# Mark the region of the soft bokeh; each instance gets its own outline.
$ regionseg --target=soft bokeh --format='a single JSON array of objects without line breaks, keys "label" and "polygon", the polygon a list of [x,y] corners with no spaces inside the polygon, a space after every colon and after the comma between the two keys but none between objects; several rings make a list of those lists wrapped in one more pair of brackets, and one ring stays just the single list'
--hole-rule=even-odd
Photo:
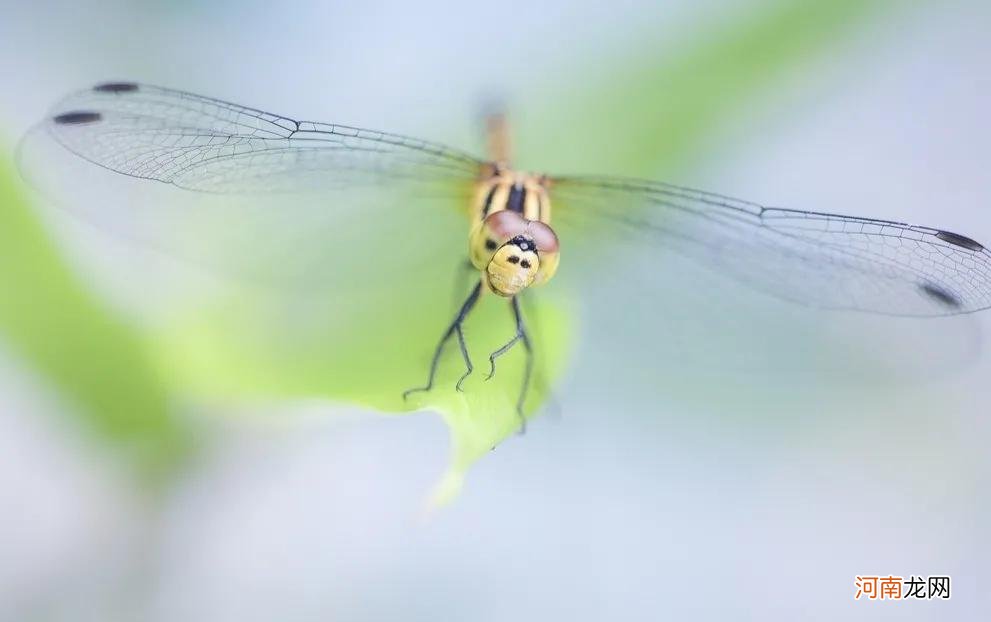
[{"label": "soft bokeh", "polygon": [[[300,377],[294,350],[253,351],[250,366],[214,322],[174,331],[176,305],[191,309],[218,286],[214,276],[48,206],[19,180],[12,163],[16,143],[64,92],[108,79],[132,79],[172,86],[291,115],[401,132],[479,150],[479,111],[503,101],[513,117],[522,166],[544,170],[656,177],[775,205],[931,224],[991,242],[989,32],[991,12],[982,2],[708,1],[678,2],[445,4],[384,2],[341,4],[55,2],[4,7],[0,24],[0,146],[0,301],[0,542],[0,620],[635,619],[863,619],[976,620],[988,617],[988,396],[988,313],[947,320],[899,320],[817,312],[768,300],[684,266],[657,266],[657,256],[607,246],[602,252],[614,265],[559,310],[569,317],[567,358],[544,416],[474,464],[462,494],[442,509],[424,513],[424,502],[451,460],[447,427],[431,413],[396,417],[322,399],[318,374]],[[951,601],[885,603],[853,601],[856,574],[952,574]]]}]

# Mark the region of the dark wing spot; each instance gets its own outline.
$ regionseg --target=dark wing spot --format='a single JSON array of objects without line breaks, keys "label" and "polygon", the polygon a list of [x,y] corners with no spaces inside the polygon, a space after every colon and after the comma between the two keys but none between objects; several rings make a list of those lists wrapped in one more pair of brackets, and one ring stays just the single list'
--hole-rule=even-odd
[{"label": "dark wing spot", "polygon": [[921,291],[932,299],[950,308],[960,308],[963,302],[955,295],[951,292],[937,285],[930,283],[923,283],[919,286]]},{"label": "dark wing spot", "polygon": [[56,124],[69,125],[73,125],[93,123],[102,120],[101,114],[97,112],[87,111],[74,111],[57,115],[52,119]]},{"label": "dark wing spot", "polygon": [[494,250],[497,248],[497,244],[495,240],[494,240],[490,238],[485,240],[485,245],[486,249],[492,251],[490,250]]},{"label": "dark wing spot", "polygon": [[136,83],[117,82],[115,83],[104,83],[93,87],[93,91],[100,92],[113,93],[132,92],[137,91],[139,87]]},{"label": "dark wing spot", "polygon": [[520,263],[521,267],[525,269],[529,269],[531,266],[530,262],[527,260],[522,260]]},{"label": "dark wing spot", "polygon": [[511,256],[506,260],[510,263],[515,264],[519,263],[520,259],[518,256]]},{"label": "dark wing spot", "polygon": [[944,231],[939,231],[934,235],[939,239],[945,242],[977,252],[983,251],[984,247],[979,243],[974,240],[964,236],[950,232]]}]

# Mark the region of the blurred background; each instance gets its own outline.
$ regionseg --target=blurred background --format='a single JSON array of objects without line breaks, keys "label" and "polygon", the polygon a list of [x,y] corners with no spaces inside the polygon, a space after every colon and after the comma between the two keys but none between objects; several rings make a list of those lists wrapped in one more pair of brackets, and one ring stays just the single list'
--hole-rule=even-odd
[{"label": "blurred background", "polygon": [[[480,152],[479,111],[494,98],[505,103],[513,118],[522,165],[542,170],[654,177],[773,205],[919,222],[991,241],[989,26],[991,11],[983,1],[885,2],[771,0],[523,3],[442,3],[78,2],[8,3],[0,31],[0,352],[0,620],[259,620],[834,619],[979,620],[991,614],[989,590],[989,313],[954,319],[900,320],[817,312],[764,299],[725,282],[705,287],[676,269],[669,286],[656,287],[650,256],[623,256],[627,269],[566,310],[576,320],[549,412],[473,465],[462,493],[444,508],[424,512],[424,501],[450,462],[448,429],[434,414],[387,415],[343,403],[344,394],[280,384],[278,391],[249,391],[252,373],[209,374],[189,341],[210,342],[210,330],[176,335],[169,330],[177,302],[212,283],[164,256],[51,210],[26,186],[12,163],[17,141],[68,91],[105,80],[136,80],[180,88],[290,115],[413,134]],[[951,601],[855,602],[856,574],[952,575]],[[626,331],[605,323],[618,303],[630,309]]]}]

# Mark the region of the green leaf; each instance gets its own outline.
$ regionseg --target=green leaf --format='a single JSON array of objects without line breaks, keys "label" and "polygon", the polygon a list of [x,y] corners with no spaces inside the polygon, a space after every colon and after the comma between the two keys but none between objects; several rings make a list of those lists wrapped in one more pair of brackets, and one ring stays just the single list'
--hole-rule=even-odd
[{"label": "green leaf", "polygon": [[[433,390],[402,399],[403,390],[425,384],[432,352],[455,312],[450,279],[442,273],[414,284],[399,279],[379,294],[355,295],[345,304],[329,304],[323,312],[310,307],[305,320],[296,301],[274,302],[264,297],[235,296],[208,313],[200,309],[177,321],[159,340],[164,365],[182,375],[173,377],[177,390],[207,399],[224,397],[285,398],[314,397],[350,402],[389,412],[429,409],[441,412],[452,433],[452,454],[449,472],[436,501],[446,500],[459,488],[462,477],[472,463],[522,427],[515,405],[522,386],[525,354],[521,343],[497,360],[496,374],[488,381],[489,355],[511,338],[516,330],[508,300],[484,294],[463,327],[475,372],[464,381],[464,392],[455,391],[455,384],[465,370],[455,338],[448,341]],[[556,374],[562,369],[573,323],[561,304],[542,299],[539,304],[523,305],[533,343],[536,365],[525,410],[531,415],[545,400]]]},{"label": "green leaf", "polygon": [[154,370],[153,358],[140,333],[124,323],[88,290],[67,265],[19,191],[11,165],[4,160],[0,164],[0,337],[21,359],[47,379],[85,429],[119,449],[145,476],[160,480],[175,468],[189,449],[188,437],[169,407],[167,390]]},{"label": "green leaf", "polygon": [[[452,432],[452,467],[438,486],[434,500],[445,501],[457,492],[470,465],[520,427],[514,406],[523,373],[522,347],[500,359],[496,378],[486,383],[487,355],[512,336],[513,326],[506,302],[489,295],[465,324],[475,371],[460,394],[453,387],[464,368],[455,340],[449,342],[433,392],[404,403],[400,392],[424,383],[432,350],[458,307],[450,292],[459,249],[453,247],[450,269],[416,269],[414,275],[387,252],[355,275],[364,287],[342,292],[327,292],[326,311],[312,310],[302,319],[294,306],[270,305],[259,298],[236,296],[206,315],[202,311],[182,320],[159,340],[169,367],[184,370],[179,386],[205,395],[314,396],[354,402],[390,412],[421,408],[440,411]],[[867,3],[839,0],[832,2],[784,2],[686,42],[683,48],[663,57],[644,48],[635,55],[642,61],[587,85],[582,92],[570,94],[568,105],[538,117],[541,124],[520,133],[524,153],[579,164],[608,162],[610,167],[630,175],[645,174],[670,165],[700,146],[716,124],[735,115],[742,100],[766,94],[784,74],[824,48],[867,13]],[[573,305],[561,297],[541,300],[527,311],[540,369],[528,403],[528,412],[537,411],[548,395],[548,388],[563,372],[574,333]],[[382,238],[383,248],[389,249],[390,239]],[[554,281],[545,288],[554,296]],[[581,140],[581,149],[569,144]]]},{"label": "green leaf", "polygon": [[[318,284],[305,306],[248,291],[218,292],[216,305],[187,310],[152,337],[154,372],[144,340],[90,297],[64,265],[20,199],[16,198],[7,180],[2,195],[4,227],[0,235],[4,296],[0,306],[0,326],[12,344],[76,404],[83,420],[106,437],[126,446],[139,445],[148,463],[173,463],[182,453],[182,432],[166,406],[168,392],[211,398],[317,397],[362,404],[394,413],[426,408],[441,412],[452,432],[451,468],[438,487],[436,500],[445,501],[458,491],[468,466],[520,427],[514,404],[522,381],[524,353],[520,346],[499,360],[496,376],[487,382],[488,355],[512,336],[514,328],[506,300],[486,295],[466,324],[467,342],[476,369],[461,394],[453,388],[464,367],[455,341],[448,344],[433,391],[402,401],[402,390],[424,383],[432,352],[468,288],[462,287],[457,298],[451,296],[461,247],[450,245],[450,264],[407,262],[395,233],[383,234],[376,249],[352,249],[366,260],[352,271],[353,286],[322,292]],[[520,127],[520,151],[534,162],[559,162],[566,171],[651,175],[695,157],[722,124],[738,115],[743,103],[770,96],[779,80],[837,41],[880,4],[846,0],[826,2],[788,1],[771,4],[738,20],[696,34],[662,54],[651,42],[629,52],[629,61],[607,74],[581,74],[581,88],[548,100],[554,107],[528,117],[533,125]],[[538,364],[526,412],[538,412],[556,379],[563,373],[575,333],[574,306],[550,283],[526,311]],[[448,245],[451,230],[426,243]],[[332,264],[315,267],[316,276],[335,270]],[[541,102],[525,102],[533,111]]]},{"label": "green leaf", "polygon": [[521,151],[533,162],[555,162],[565,173],[593,173],[651,177],[695,161],[727,122],[758,107],[762,101],[772,101],[784,80],[797,69],[807,68],[811,60],[846,43],[854,28],[892,3],[857,0],[781,0],[744,13],[734,20],[712,20],[715,26],[695,32],[671,49],[651,40],[617,58],[600,63],[609,73],[581,76],[582,90],[563,89],[543,101],[554,103],[554,109],[526,117],[533,123],[520,134]]}]

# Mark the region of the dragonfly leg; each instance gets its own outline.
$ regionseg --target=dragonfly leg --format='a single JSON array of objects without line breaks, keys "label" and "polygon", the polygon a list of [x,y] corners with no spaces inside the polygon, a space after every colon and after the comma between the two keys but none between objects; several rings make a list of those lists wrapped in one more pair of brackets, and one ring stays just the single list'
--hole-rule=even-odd
[{"label": "dragonfly leg", "polygon": [[494,376],[495,372],[495,359],[501,356],[510,350],[516,343],[522,339],[521,333],[517,332],[512,339],[492,353],[489,358],[490,364],[490,370],[485,379],[488,380]]},{"label": "dragonfly leg", "polygon": [[461,353],[461,354],[466,366],[466,371],[459,379],[456,384],[456,390],[463,393],[462,385],[463,381],[473,372],[473,367],[467,348],[464,337],[463,330],[459,322],[456,326],[456,332]]},{"label": "dragonfly leg", "polygon": [[[532,385],[540,390],[545,391],[545,405],[543,410],[546,414],[559,419],[562,415],[562,406],[551,389],[541,367],[535,367],[533,371],[532,380]],[[539,326],[537,323],[539,316],[535,314],[534,309],[535,302],[538,298],[539,294],[536,292],[531,292],[521,302],[522,311],[528,314],[530,321],[530,326],[539,332]]]},{"label": "dragonfly leg", "polygon": [[456,387],[460,392],[462,382],[472,372],[473,368],[467,349],[462,328],[462,323],[476,303],[480,295],[482,283],[480,281],[465,300],[451,324],[442,336],[433,354],[427,383],[422,387],[417,387],[409,389],[403,393],[403,400],[407,399],[409,395],[419,392],[425,392],[432,389],[440,359],[445,345],[452,336],[457,335],[461,353],[467,368],[466,372],[458,381]]},{"label": "dragonfly leg", "polygon": [[486,379],[487,380],[493,377],[495,373],[495,363],[496,359],[506,353],[518,342],[522,342],[526,353],[524,376],[520,394],[517,401],[516,408],[521,421],[521,433],[525,432],[526,422],[524,411],[524,406],[530,383],[533,370],[533,353],[531,341],[527,332],[520,308],[518,296],[514,296],[511,301],[512,308],[516,324],[516,332],[512,339],[492,353],[489,358],[490,362],[490,371]]},{"label": "dragonfly leg", "polygon": [[473,272],[477,273],[477,269],[473,265],[470,260],[465,259],[463,262],[459,263],[454,280],[454,289],[452,293],[452,307],[456,307],[462,300],[469,279]]}]

